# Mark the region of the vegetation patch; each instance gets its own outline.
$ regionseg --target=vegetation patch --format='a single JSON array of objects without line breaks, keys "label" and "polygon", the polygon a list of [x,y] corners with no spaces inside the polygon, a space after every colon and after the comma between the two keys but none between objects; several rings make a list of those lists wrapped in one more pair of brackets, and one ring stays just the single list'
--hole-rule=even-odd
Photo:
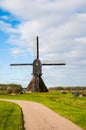
[{"label": "vegetation patch", "polygon": [[72,93],[68,93],[64,94],[61,92],[53,91],[55,92],[41,93],[30,93],[26,94],[14,95],[0,95],[0,98],[6,98],[13,99],[24,100],[37,102],[41,103],[45,105],[57,113],[58,113],[66,118],[70,120],[81,127],[85,130],[86,130],[86,97],[75,97]]},{"label": "vegetation patch", "polygon": [[15,130],[13,129],[18,130],[23,130],[23,124],[22,115],[21,108],[17,105],[13,103],[2,101],[0,101],[0,130]]},{"label": "vegetation patch", "polygon": [[22,86],[17,84],[0,84],[0,95],[3,94],[18,94],[22,93]]}]

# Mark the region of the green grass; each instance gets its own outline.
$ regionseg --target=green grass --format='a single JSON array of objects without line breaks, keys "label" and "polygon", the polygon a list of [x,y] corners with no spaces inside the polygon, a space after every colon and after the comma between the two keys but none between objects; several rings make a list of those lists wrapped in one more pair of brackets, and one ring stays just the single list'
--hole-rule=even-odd
[{"label": "green grass", "polygon": [[64,94],[57,92],[51,92],[47,93],[31,93],[27,94],[15,95],[0,95],[0,99],[1,98],[17,99],[20,100],[18,99],[33,101],[41,103],[45,105],[57,113],[58,113],[63,116],[67,118],[84,129],[85,130],[86,130],[86,97],[81,97],[75,98],[72,94],[68,93],[69,94]]},{"label": "green grass", "polygon": [[4,101],[0,101],[0,130],[15,130],[13,129],[18,130],[23,130],[22,113],[21,110],[19,106],[13,103],[9,103]]}]

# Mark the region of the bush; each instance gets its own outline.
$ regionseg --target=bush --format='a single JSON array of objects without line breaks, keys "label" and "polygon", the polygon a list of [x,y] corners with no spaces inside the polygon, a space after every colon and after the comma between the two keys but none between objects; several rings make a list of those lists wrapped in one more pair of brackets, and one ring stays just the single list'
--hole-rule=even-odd
[{"label": "bush", "polygon": [[7,92],[8,94],[12,94],[13,92],[12,88],[10,86],[8,89],[7,87]]},{"label": "bush", "polygon": [[18,94],[22,93],[22,86],[21,85],[13,84],[1,84],[0,87],[0,94],[5,94],[3,93],[12,94]]}]

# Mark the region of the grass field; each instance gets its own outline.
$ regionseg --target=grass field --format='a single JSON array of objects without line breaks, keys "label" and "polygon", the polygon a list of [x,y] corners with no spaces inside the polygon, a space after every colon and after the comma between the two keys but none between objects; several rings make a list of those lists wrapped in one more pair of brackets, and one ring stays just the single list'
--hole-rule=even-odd
[{"label": "grass field", "polygon": [[18,99],[19,101],[19,99],[26,100],[33,101],[41,103],[45,105],[54,111],[67,118],[84,129],[85,130],[86,130],[86,97],[81,97],[75,98],[72,94],[68,93],[69,94],[63,94],[59,92],[50,92],[46,93],[31,93],[27,94],[15,95],[0,95],[0,98]]},{"label": "grass field", "polygon": [[13,103],[3,102],[5,101],[0,101],[0,130],[15,130],[13,129],[18,130],[23,130],[23,126],[22,117],[21,110],[19,106]]}]

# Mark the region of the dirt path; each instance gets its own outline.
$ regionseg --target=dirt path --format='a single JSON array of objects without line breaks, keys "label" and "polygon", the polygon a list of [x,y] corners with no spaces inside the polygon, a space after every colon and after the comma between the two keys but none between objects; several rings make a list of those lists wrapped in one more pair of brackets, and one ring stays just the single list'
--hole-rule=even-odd
[{"label": "dirt path", "polygon": [[23,121],[24,119],[24,126],[25,130],[82,130],[81,128],[74,124],[70,121],[66,119],[65,118],[60,116],[48,108],[41,104],[33,102],[27,101],[18,100],[14,100],[2,99],[3,100],[13,102],[19,104],[21,106],[23,113],[24,117]]}]

